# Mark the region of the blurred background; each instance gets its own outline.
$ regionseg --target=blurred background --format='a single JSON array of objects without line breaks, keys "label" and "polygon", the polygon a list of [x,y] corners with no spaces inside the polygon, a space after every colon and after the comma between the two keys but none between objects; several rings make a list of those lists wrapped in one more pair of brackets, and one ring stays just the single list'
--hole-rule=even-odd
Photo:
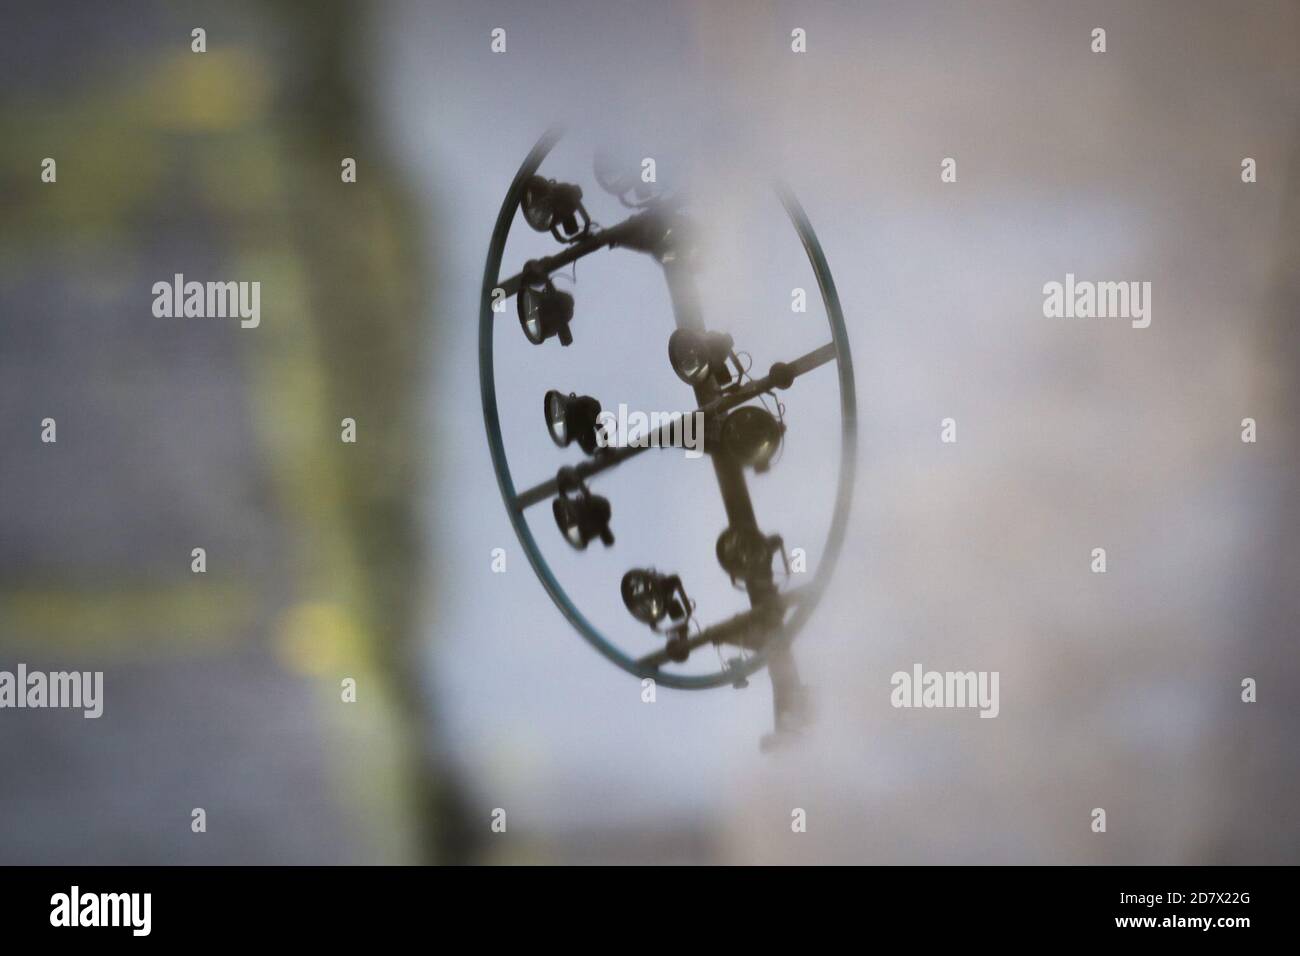
[{"label": "blurred background", "polygon": [[[668,3],[131,3],[112,5],[5,2],[0,65],[0,668],[104,670],[105,713],[0,710],[0,863],[752,862],[1005,863],[1294,863],[1300,855],[1297,785],[1300,339],[1300,6],[1294,3]],[[570,130],[542,172],[583,186],[593,217],[607,226],[625,214],[590,175],[594,148],[654,159],[663,186],[690,190],[702,232],[701,296],[707,321],[736,335],[760,369],[825,342],[826,323],[805,256],[766,183],[780,175],[801,198],[825,248],[845,307],[858,381],[859,473],[845,551],[825,599],[794,646],[818,719],[796,748],[764,756],[756,743],[771,727],[771,688],[658,693],[655,704],[568,628],[531,572],[506,520],[482,432],[476,352],[482,266],[499,204],[528,148],[557,121]],[[557,386],[650,411],[689,407],[662,354],[672,315],[662,278],[648,258],[603,251],[559,282],[576,296],[575,347],[528,346],[509,312],[494,338],[503,433],[520,488],[573,461],[544,436],[540,395]],[[593,621],[633,654],[655,648],[621,609],[616,582],[633,563],[679,569],[707,621],[743,607],[711,556],[724,521],[708,464],[650,454],[592,484],[614,504],[615,549],[571,553],[542,509],[529,517],[548,561]],[[783,459],[753,485],[759,519],[817,564],[829,520],[839,424],[830,371],[789,392]],[[892,709],[890,674],[912,668],[1000,671],[1001,715]],[[179,272],[189,279],[261,281],[261,321],[153,318],[151,286]],[[1043,318],[1043,283],[1082,278],[1152,282],[1152,322]],[[516,222],[504,271],[554,246]],[[809,289],[808,314],[790,313],[793,287]],[[1240,702],[1242,678],[1259,681],[1259,703]],[[1108,573],[1090,573],[1092,548],[1107,548]],[[957,444],[939,443],[940,420],[957,420]],[[957,183],[939,183],[942,158],[957,159]],[[1258,420],[1259,442],[1240,442],[1242,418]],[[191,573],[191,548],[207,549],[208,572]],[[1092,808],[1106,808],[1108,833],[1090,832]],[[343,417],[357,420],[357,443],[338,440]],[[40,182],[42,158],[57,159],[57,183]],[[342,158],[357,159],[357,183],[340,182]],[[57,419],[58,443],[39,441],[45,417]],[[1090,51],[1092,28],[1107,29],[1107,52]],[[1258,161],[1258,183],[1239,178],[1245,156]],[[206,29],[207,53],[190,52],[193,28]],[[194,807],[206,809],[207,833],[190,832]],[[790,832],[794,807],[807,811],[807,833]],[[806,30],[807,53],[790,52],[792,29]]]}]

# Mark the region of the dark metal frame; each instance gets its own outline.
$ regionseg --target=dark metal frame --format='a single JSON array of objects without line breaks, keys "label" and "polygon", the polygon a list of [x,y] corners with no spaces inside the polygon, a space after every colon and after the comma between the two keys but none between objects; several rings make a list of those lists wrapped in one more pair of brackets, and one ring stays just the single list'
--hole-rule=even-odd
[{"label": "dark metal frame", "polygon": [[[759,628],[766,637],[749,658],[710,674],[677,674],[660,669],[668,660],[662,650],[636,659],[626,655],[591,624],[564,590],[543,557],[525,517],[525,509],[556,494],[554,479],[517,494],[506,456],[499,425],[493,359],[494,295],[499,288],[508,296],[518,293],[519,274],[501,282],[500,269],[505,245],[521,199],[525,181],[535,173],[558,140],[560,132],[552,129],[539,140],[521,165],[501,206],[489,247],[482,286],[479,331],[479,355],[481,396],[486,432],[498,483],[510,520],[528,560],[558,609],[595,649],[626,672],[678,689],[701,689],[731,684],[742,685],[747,676],[772,663],[779,731],[786,708],[780,698],[798,689],[788,644],[810,616],[829,579],[841,551],[851,503],[857,446],[856,397],[851,355],[840,302],[823,251],[801,206],[789,191],[778,186],[779,195],[810,260],[828,316],[833,341],[788,364],[797,377],[834,359],[837,365],[841,403],[842,437],[838,486],[831,525],[816,573],[810,583],[779,594],[770,574],[746,581],[754,609],[707,628],[689,639],[692,648],[713,642],[750,647],[746,638]],[[616,245],[648,250],[661,223],[652,211],[642,212],[607,230],[595,231],[556,254],[538,261],[548,274],[597,249]],[[742,467],[725,456],[711,456],[731,526],[757,527]],[[690,284],[679,262],[663,261],[678,328],[705,329]],[[759,395],[774,385],[765,377],[724,395],[713,381],[695,387],[698,408],[714,415]],[[574,468],[584,480],[644,450],[639,447],[606,451]],[[773,607],[783,620],[773,628]]]}]

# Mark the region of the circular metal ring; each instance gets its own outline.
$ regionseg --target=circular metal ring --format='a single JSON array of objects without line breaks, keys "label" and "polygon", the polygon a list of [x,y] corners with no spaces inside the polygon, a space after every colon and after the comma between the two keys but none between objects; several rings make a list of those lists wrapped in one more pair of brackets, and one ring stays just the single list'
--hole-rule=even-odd
[{"label": "circular metal ring", "polygon": [[505,245],[528,178],[535,173],[561,136],[554,128],[542,136],[520,166],[501,206],[489,246],[482,285],[479,330],[479,369],[484,422],[496,477],[511,524],[535,573],[561,613],[596,650],[620,668],[640,678],[652,678],[660,685],[682,689],[703,689],[737,683],[765,666],[770,649],[789,644],[811,614],[830,578],[842,549],[851,502],[856,462],[857,428],[855,383],[847,333],[840,301],[824,254],[804,211],[790,190],[780,185],[776,189],[813,268],[830,324],[838,374],[842,424],[839,479],[831,523],[819,565],[811,583],[800,589],[803,597],[768,644],[735,666],[707,674],[677,674],[645,666],[619,649],[586,618],[560,584],[542,554],[519,505],[501,433],[497,406],[493,357],[494,313],[492,307]]}]

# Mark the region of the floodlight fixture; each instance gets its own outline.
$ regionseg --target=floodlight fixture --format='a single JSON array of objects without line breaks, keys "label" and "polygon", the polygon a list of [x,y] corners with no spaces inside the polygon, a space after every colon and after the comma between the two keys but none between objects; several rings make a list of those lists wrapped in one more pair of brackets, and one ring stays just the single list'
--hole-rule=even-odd
[{"label": "floodlight fixture", "polygon": [[634,618],[657,631],[665,618],[675,623],[682,623],[690,617],[692,605],[678,576],[661,574],[652,568],[638,568],[627,571],[621,582],[621,593],[625,605]]},{"label": "floodlight fixture", "polygon": [[730,526],[721,533],[716,543],[716,555],[719,562],[734,584],[742,583],[747,587],[751,579],[771,579],[773,555],[780,552],[785,561],[783,541],[779,535],[765,536],[757,528],[750,526]]},{"label": "floodlight fixture", "polygon": [[655,183],[645,181],[638,164],[624,162],[615,157],[609,152],[601,150],[594,154],[593,170],[596,180],[603,190],[619,199],[622,204],[629,208],[640,208],[655,200],[658,191]]},{"label": "floodlight fixture", "polygon": [[571,243],[583,238],[590,231],[591,221],[582,203],[582,191],[579,186],[547,179],[535,174],[525,182],[521,202],[521,206],[525,220],[534,231],[550,232],[557,241]]},{"label": "floodlight fixture", "polygon": [[571,468],[561,468],[556,477],[558,493],[553,501],[552,511],[557,525],[566,541],[577,550],[585,550],[592,540],[598,539],[607,547],[614,545],[614,537],[609,527],[612,511],[609,501],[604,497],[592,494],[585,484]]},{"label": "floodlight fixture", "polygon": [[670,335],[668,348],[670,362],[677,376],[685,383],[694,386],[700,385],[712,378],[722,387],[732,382],[732,373],[728,366],[729,359],[734,366],[737,378],[741,373],[741,367],[734,353],[734,340],[726,333],[701,331],[679,328]]},{"label": "floodlight fixture", "polygon": [[517,312],[521,327],[527,339],[534,345],[539,345],[554,335],[565,348],[573,342],[569,326],[574,314],[574,300],[572,295],[556,288],[550,277],[537,266],[535,262],[530,261],[525,267],[522,281],[517,296]]},{"label": "floodlight fixture", "polygon": [[760,473],[767,471],[782,442],[784,427],[770,411],[757,405],[747,405],[735,409],[728,414],[721,427],[721,445],[723,453]]},{"label": "floodlight fixture", "polygon": [[588,455],[594,454],[599,444],[598,438],[601,430],[598,420],[602,410],[600,402],[589,396],[579,396],[574,393],[566,395],[557,390],[553,389],[546,392],[544,399],[544,412],[548,432],[555,445],[565,447],[576,441],[580,448]]}]

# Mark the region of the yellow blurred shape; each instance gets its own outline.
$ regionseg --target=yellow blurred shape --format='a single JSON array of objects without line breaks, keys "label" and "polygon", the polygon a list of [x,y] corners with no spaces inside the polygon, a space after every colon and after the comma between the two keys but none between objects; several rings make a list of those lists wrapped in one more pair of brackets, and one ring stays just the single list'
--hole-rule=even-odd
[{"label": "yellow blurred shape", "polygon": [[271,79],[261,58],[250,50],[234,48],[200,54],[181,52],[162,59],[152,77],[139,88],[141,118],[164,128],[188,131],[221,131],[256,122],[264,117],[269,102]]},{"label": "yellow blurred shape", "polygon": [[130,657],[228,644],[248,632],[251,614],[251,600],[248,590],[241,582],[214,580],[157,588],[128,585],[90,589],[27,587],[0,593],[0,628],[9,644],[80,650]]},{"label": "yellow blurred shape", "polygon": [[316,677],[338,672],[345,664],[356,668],[358,649],[362,648],[361,630],[354,617],[346,607],[333,602],[314,601],[300,603],[283,612],[276,634],[276,649],[285,666],[291,670]]}]

